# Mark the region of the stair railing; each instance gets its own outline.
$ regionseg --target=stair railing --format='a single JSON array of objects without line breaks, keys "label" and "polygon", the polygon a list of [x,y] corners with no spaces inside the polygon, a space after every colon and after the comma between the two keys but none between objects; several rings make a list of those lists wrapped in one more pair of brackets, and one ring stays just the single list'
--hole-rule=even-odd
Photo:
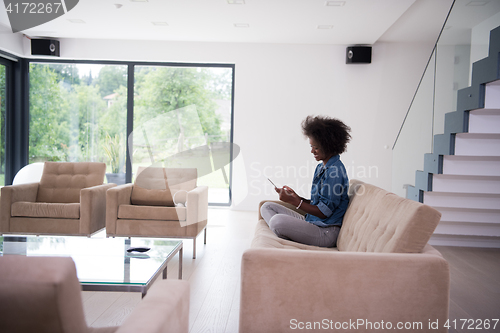
[{"label": "stair railing", "polygon": [[492,1],[481,6],[470,6],[471,1],[455,0],[449,12],[425,69],[393,146],[392,177],[392,191],[403,197],[407,197],[407,187],[415,185],[415,171],[424,169],[424,154],[433,153],[434,135],[444,133],[444,125],[445,113],[456,111],[457,107],[457,91],[470,86],[472,63],[488,56],[488,46],[490,30],[500,25],[500,1]]}]

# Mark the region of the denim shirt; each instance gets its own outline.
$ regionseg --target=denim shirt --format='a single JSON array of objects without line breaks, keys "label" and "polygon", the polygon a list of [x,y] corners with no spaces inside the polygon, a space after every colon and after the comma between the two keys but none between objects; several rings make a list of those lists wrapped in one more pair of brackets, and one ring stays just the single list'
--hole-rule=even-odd
[{"label": "denim shirt", "polygon": [[311,193],[311,200],[309,204],[316,205],[327,218],[323,219],[310,214],[305,215],[305,220],[318,226],[322,227],[341,226],[345,212],[349,203],[348,192],[349,183],[347,173],[344,164],[341,162],[339,154],[330,158],[326,164],[320,163],[316,168],[312,184]]}]

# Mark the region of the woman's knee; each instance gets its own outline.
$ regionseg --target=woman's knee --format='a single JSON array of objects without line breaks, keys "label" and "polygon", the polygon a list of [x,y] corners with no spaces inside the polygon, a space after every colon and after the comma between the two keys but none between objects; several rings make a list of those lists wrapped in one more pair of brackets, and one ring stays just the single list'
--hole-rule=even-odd
[{"label": "woman's knee", "polygon": [[273,216],[275,214],[273,210],[271,208],[270,202],[266,202],[261,206],[260,210],[260,214],[263,219],[269,224],[270,220]]},{"label": "woman's knee", "polygon": [[260,208],[260,209],[261,215],[263,211],[269,210],[270,204],[270,202],[265,202],[265,204],[264,202]]},{"label": "woman's knee", "polygon": [[280,236],[281,234],[280,230],[281,231],[284,227],[285,229],[287,225],[286,221],[288,216],[283,214],[276,214],[270,219],[269,224],[270,229],[277,235]]}]

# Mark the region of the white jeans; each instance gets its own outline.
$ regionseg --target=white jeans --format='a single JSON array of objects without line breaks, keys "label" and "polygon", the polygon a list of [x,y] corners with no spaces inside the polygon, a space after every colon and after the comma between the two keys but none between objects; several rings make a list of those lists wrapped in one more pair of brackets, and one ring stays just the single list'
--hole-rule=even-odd
[{"label": "white jeans", "polygon": [[340,228],[339,226],[325,227],[321,227],[305,221],[305,217],[295,211],[274,202],[265,202],[261,208],[261,215],[274,233],[279,237],[285,239],[290,240],[308,245],[312,245],[322,247],[335,247]]}]

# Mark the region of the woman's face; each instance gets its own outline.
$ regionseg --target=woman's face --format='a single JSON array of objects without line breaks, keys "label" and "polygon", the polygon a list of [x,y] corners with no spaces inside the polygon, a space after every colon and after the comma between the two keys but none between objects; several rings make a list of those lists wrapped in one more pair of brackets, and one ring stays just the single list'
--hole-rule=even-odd
[{"label": "woman's face", "polygon": [[309,141],[311,148],[311,152],[316,160],[318,161],[322,161],[325,163],[328,161],[331,156],[327,156],[323,151],[319,145],[314,138],[310,137],[309,136]]}]

